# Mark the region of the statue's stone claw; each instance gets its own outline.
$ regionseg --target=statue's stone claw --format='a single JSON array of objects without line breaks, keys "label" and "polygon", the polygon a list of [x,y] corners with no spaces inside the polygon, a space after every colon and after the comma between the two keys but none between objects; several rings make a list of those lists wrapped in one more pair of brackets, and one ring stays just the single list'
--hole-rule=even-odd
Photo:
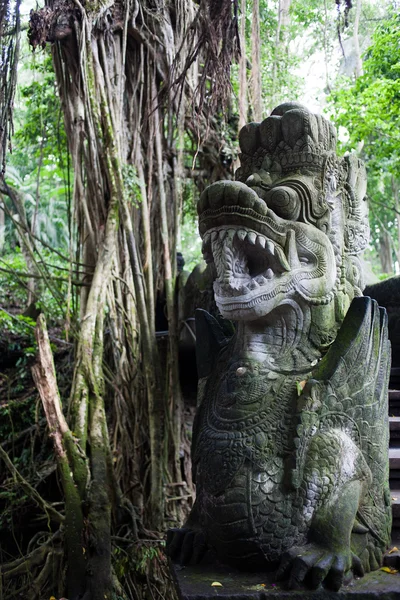
[{"label": "statue's stone claw", "polygon": [[182,565],[193,564],[198,564],[202,559],[207,549],[206,539],[204,535],[201,531],[198,532],[188,528],[172,528],[167,533],[167,540],[166,551],[168,556],[174,561]]},{"label": "statue's stone claw", "polygon": [[282,556],[281,562],[277,574],[277,580],[281,580],[288,579],[288,589],[299,589],[305,582],[311,589],[316,589],[323,583],[328,588],[334,591],[338,591],[342,585],[346,573],[352,568],[356,574],[360,575],[364,573],[361,563],[358,558],[348,552],[336,552],[327,551],[315,544],[310,544],[303,547],[295,547],[291,549]]},{"label": "statue's stone claw", "polygon": [[363,577],[365,573],[365,570],[363,566],[362,562],[358,556],[353,553],[352,554],[352,568],[353,572],[356,577]]}]

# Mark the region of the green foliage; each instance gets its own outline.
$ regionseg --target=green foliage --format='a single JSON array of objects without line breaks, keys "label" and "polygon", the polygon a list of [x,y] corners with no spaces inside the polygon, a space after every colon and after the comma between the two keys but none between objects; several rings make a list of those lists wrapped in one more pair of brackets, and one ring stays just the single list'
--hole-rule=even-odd
[{"label": "green foliage", "polygon": [[142,200],[140,186],[140,180],[137,174],[136,167],[130,164],[123,165],[122,171],[124,184],[124,190],[128,200],[131,203],[137,208],[140,204]]},{"label": "green foliage", "polygon": [[[14,315],[7,313],[4,309],[0,309],[0,332],[4,331],[23,338],[27,337],[32,338],[32,344],[35,345],[33,334],[33,330],[35,326],[35,322],[30,317],[22,315],[23,314]],[[35,353],[35,348],[28,348],[29,354],[34,355]]]},{"label": "green foliage", "polygon": [[149,567],[149,562],[151,562],[159,557],[160,549],[156,546],[150,546],[142,545],[138,546],[136,556],[136,568],[139,573],[145,574]]},{"label": "green foliage", "polygon": [[[25,83],[19,84],[14,118],[16,131],[13,140],[13,151],[9,158],[9,162],[6,173],[6,182],[23,194],[28,222],[31,226],[34,220],[34,233],[47,243],[55,247],[67,249],[69,237],[69,208],[71,172],[66,137],[60,103],[50,52],[46,50],[35,54],[33,60],[24,64],[19,77]],[[12,248],[15,241],[14,224],[6,217],[6,249]],[[13,214],[15,212],[9,199],[4,199]]]},{"label": "green foliage", "polygon": [[151,562],[159,560],[160,556],[160,546],[165,546],[165,542],[157,542],[157,544],[149,545],[145,543],[139,543],[132,547],[127,552],[118,547],[114,548],[114,568],[119,580],[121,580],[126,573],[128,569],[133,568],[135,572],[141,575],[146,575],[151,567]]},{"label": "green foliage", "polygon": [[382,234],[386,232],[391,239],[393,259],[397,258],[394,251],[399,252],[398,242],[393,242],[398,236],[398,217],[396,213],[400,208],[396,192],[400,185],[400,16],[396,13],[382,22],[373,36],[371,45],[366,52],[363,65],[364,73],[354,82],[348,79],[339,80],[337,89],[331,94],[330,102],[337,125],[345,128],[348,140],[342,144],[342,150],[357,149],[366,163],[368,174],[368,193],[370,201],[371,225],[373,244],[378,255],[381,249]]},{"label": "green foliage", "polygon": [[189,219],[187,218],[183,223],[181,229],[181,241],[179,250],[182,252],[185,263],[184,269],[190,272],[194,269],[196,265],[203,261],[201,249],[201,240],[198,233],[198,223],[197,218]]},{"label": "green foliage", "polygon": [[[68,264],[55,253],[48,249],[41,248],[38,265],[43,267],[51,287],[45,283],[40,294],[40,299],[36,302],[36,307],[44,312],[48,323],[53,324],[61,321],[65,317],[66,301],[68,286]],[[27,272],[24,258],[19,247],[16,247],[13,252],[0,259],[0,306],[23,310],[26,306],[26,285],[28,278],[22,275]],[[21,314],[14,318],[25,319]]]},{"label": "green foliage", "polygon": [[26,264],[20,248],[17,246],[12,253],[5,255],[0,258],[0,306],[24,307],[26,303],[26,297],[27,293],[25,285],[27,280],[18,278],[15,274],[3,272],[2,269],[20,272],[24,272],[26,269]]},{"label": "green foliage", "polygon": [[364,155],[369,162],[369,166],[376,168],[383,162],[386,170],[398,177],[400,172],[400,123],[399,119],[400,107],[400,15],[395,15],[380,26],[373,37],[373,42],[366,54],[366,59],[364,63],[364,74],[352,85],[347,81],[342,81],[339,89],[332,93],[332,100],[336,108],[336,123],[348,128],[351,143],[354,148],[359,140],[364,140]]}]

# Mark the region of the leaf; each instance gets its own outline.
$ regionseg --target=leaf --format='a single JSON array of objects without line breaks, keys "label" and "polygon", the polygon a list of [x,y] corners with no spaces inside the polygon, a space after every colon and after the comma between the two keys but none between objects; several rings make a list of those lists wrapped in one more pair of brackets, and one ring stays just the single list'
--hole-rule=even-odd
[{"label": "leaf", "polygon": [[388,554],[391,554],[395,552],[399,552],[399,551],[398,547],[395,546],[389,550]]},{"label": "leaf", "polygon": [[223,587],[221,583],[219,582],[214,582],[210,585],[213,587]]},{"label": "leaf", "polygon": [[385,566],[379,569],[385,572],[390,574],[394,574],[398,573],[398,570],[395,569],[390,567]]},{"label": "leaf", "polygon": [[306,384],[306,380],[304,380],[300,382],[296,382],[297,392],[299,397],[301,395],[304,388]]}]

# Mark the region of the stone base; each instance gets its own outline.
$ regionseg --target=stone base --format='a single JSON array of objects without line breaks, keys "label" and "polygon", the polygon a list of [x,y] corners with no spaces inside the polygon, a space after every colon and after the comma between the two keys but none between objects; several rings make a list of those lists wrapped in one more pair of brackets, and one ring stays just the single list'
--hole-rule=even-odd
[{"label": "stone base", "polygon": [[[391,574],[381,571],[377,571],[367,574],[363,578],[352,581],[349,585],[343,586],[338,593],[321,588],[315,591],[303,590],[286,590],[274,581],[274,574],[256,573],[244,573],[222,565],[206,565],[182,567],[170,562],[170,569],[173,576],[178,594],[179,600],[209,600],[217,597],[227,600],[362,600],[400,600],[400,573]],[[212,586],[212,582],[219,582],[222,586]]]}]

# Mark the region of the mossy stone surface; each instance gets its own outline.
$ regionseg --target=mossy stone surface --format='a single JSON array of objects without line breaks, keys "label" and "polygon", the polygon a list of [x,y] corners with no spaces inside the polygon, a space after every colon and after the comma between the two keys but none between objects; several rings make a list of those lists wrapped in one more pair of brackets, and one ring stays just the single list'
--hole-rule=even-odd
[{"label": "mossy stone surface", "polygon": [[[347,585],[343,586],[337,593],[323,588],[313,591],[307,589],[293,590],[286,590],[275,582],[275,573],[244,573],[225,566],[207,565],[181,567],[170,562],[170,568],[177,589],[179,600],[210,600],[214,598],[222,598],[226,600],[266,600],[270,597],[274,600],[377,600],[400,600],[400,573],[390,574],[383,571],[372,572],[359,579],[353,580]],[[219,582],[222,586],[211,586],[215,582]]]}]

